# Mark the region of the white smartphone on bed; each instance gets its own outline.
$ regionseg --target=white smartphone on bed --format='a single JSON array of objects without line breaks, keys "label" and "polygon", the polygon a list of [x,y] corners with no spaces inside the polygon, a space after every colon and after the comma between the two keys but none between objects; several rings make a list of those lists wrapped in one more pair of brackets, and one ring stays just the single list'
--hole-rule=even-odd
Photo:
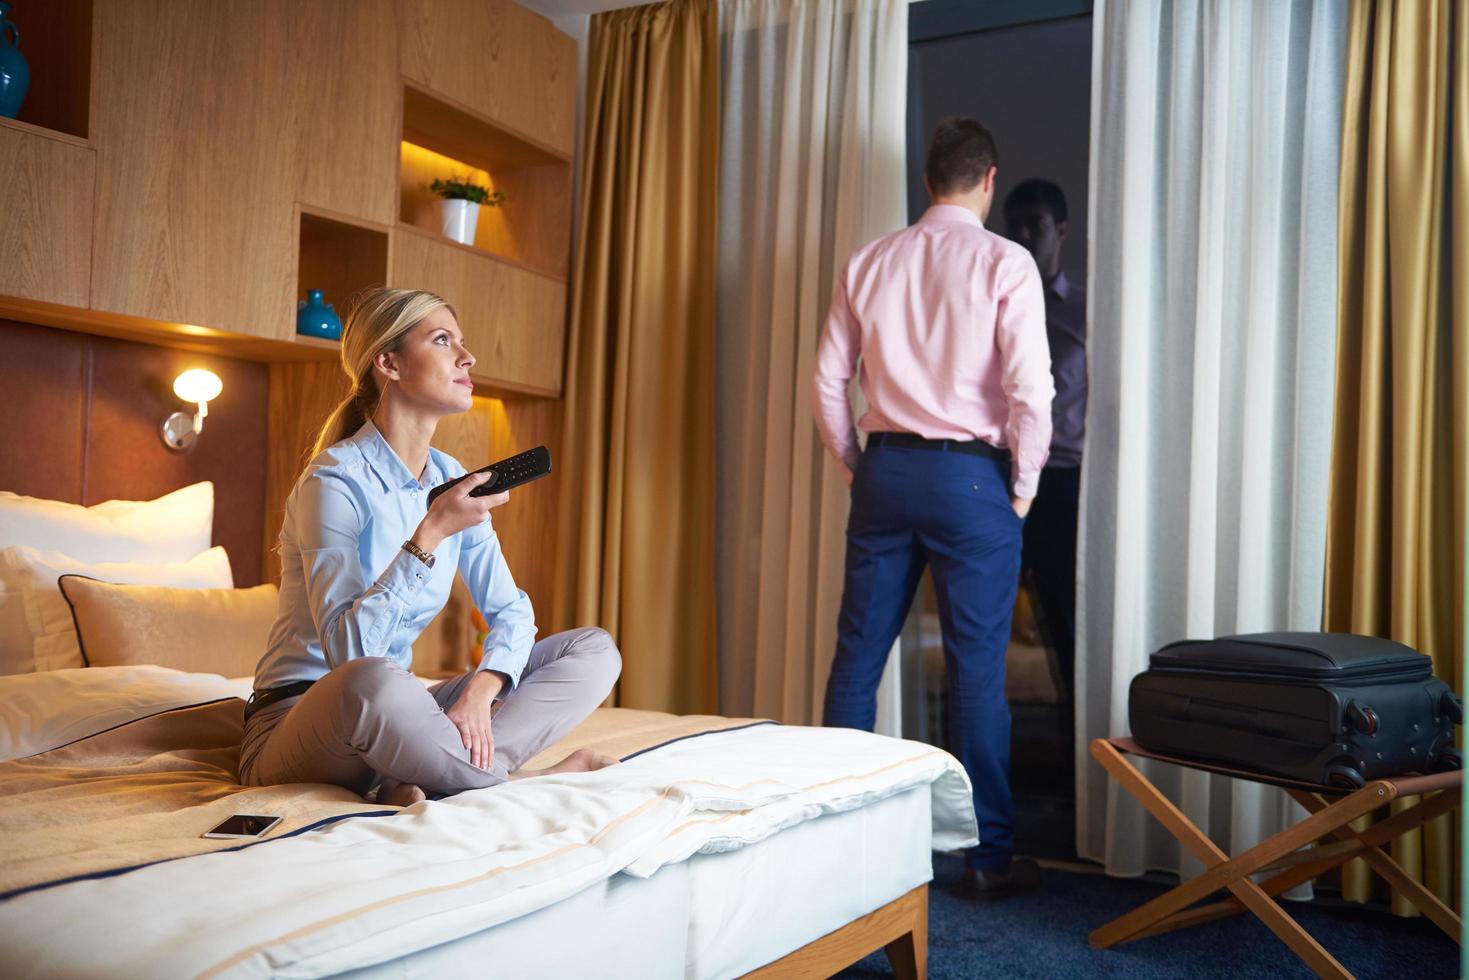
[{"label": "white smartphone on bed", "polygon": [[210,839],[253,839],[262,837],[266,834],[282,820],[282,816],[251,814],[236,814],[231,816],[200,836]]}]

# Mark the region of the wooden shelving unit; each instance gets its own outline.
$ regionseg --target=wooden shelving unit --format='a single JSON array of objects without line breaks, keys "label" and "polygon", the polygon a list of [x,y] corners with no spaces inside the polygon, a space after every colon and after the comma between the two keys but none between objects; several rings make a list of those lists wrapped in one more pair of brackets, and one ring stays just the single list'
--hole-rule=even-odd
[{"label": "wooden shelving unit", "polygon": [[[570,258],[578,45],[545,18],[508,0],[396,0],[392,3],[208,3],[192,0],[17,0],[11,12],[32,77],[18,120],[0,120],[0,317],[189,351],[271,363],[264,569],[271,575],[281,509],[319,422],[344,394],[339,343],[295,335],[296,300],[317,287],[344,317],[357,290],[380,283],[434,290],[454,303],[476,357],[477,407],[495,395],[498,414],[482,416],[459,453],[478,464],[544,442],[558,453]],[[520,500],[502,535],[515,557],[517,576],[549,609],[557,495],[546,483]],[[472,248],[442,237],[427,183],[454,171],[479,174],[508,197],[504,206],[483,212]],[[291,52],[328,52],[330,58],[261,57],[262,42],[278,55],[284,30]]]},{"label": "wooden shelving unit", "polygon": [[50,0],[39,3],[18,3],[7,18],[19,31],[19,47],[30,69],[30,83],[17,119],[0,117],[0,214],[8,217],[0,242],[0,294],[21,301],[52,301],[83,308],[89,305],[97,155],[90,140],[92,43],[93,39],[92,0]]},{"label": "wooden shelving unit", "polygon": [[469,176],[506,194],[505,203],[480,211],[474,248],[564,283],[569,272],[572,160],[561,152],[499,124],[446,97],[405,80],[403,110],[403,139],[400,149],[400,223],[442,237],[434,197],[427,188],[432,179],[456,174]]},{"label": "wooden shelving unit", "polygon": [[395,231],[401,235],[409,235],[428,240],[443,248],[460,252],[507,267],[519,270],[560,285],[566,285],[565,277],[551,274],[510,257],[476,246],[467,246],[443,236],[437,229],[428,229],[415,225],[400,223]]},{"label": "wooden shelving unit", "polygon": [[292,341],[294,345],[326,351],[336,352],[340,350],[340,341],[331,340],[297,334]]},{"label": "wooden shelving unit", "polygon": [[[27,299],[0,289],[0,318],[138,342],[171,349],[218,355],[262,362],[306,362],[335,360],[339,345],[322,341],[303,343],[216,329],[192,324],[127,315],[40,300]],[[0,287],[6,285],[0,277]]]},{"label": "wooden shelving unit", "polygon": [[521,265],[414,228],[400,226],[395,232],[389,283],[395,286],[426,289],[444,297],[456,307],[467,344],[478,361],[470,374],[478,387],[545,397],[559,397],[561,389],[567,291],[565,282],[530,270]]},{"label": "wooden shelving unit", "polygon": [[[33,77],[18,120],[0,119],[0,225],[0,314],[31,322],[272,362],[332,360],[341,345],[295,334],[296,303],[315,287],[345,317],[356,292],[375,283],[434,289],[460,308],[481,362],[475,380],[493,390],[553,399],[560,393],[570,264],[576,46],[547,20],[506,0],[400,0],[386,20],[374,5],[330,4],[292,26],[300,50],[340,49],[334,74],[288,59],[283,69],[258,60],[257,40],[280,27],[271,5],[224,4],[205,18],[176,16],[176,0],[20,0],[10,12]],[[504,205],[481,211],[477,241],[463,247],[443,237],[428,182],[455,172],[474,174],[508,195]]]},{"label": "wooden shelving unit", "polygon": [[430,148],[487,170],[515,170],[570,163],[570,156],[491,119],[441,93],[432,91],[410,80],[404,80],[403,139]]},{"label": "wooden shelving unit", "polygon": [[[355,294],[368,287],[386,285],[388,277],[389,234],[388,229],[320,210],[302,207],[299,213],[299,245],[296,290],[296,299],[305,299],[308,289],[322,289],[325,302],[330,303],[344,322]],[[304,346],[336,350],[340,342],[294,334],[295,307],[290,311],[293,342]]]},{"label": "wooden shelving unit", "polygon": [[30,85],[18,116],[20,122],[86,141],[90,136],[93,0],[44,0],[16,3],[8,18],[20,32],[19,47],[30,68]]},{"label": "wooden shelving unit", "polygon": [[0,235],[0,295],[27,300],[52,300],[85,309],[90,303],[93,210],[96,176],[96,152],[82,138],[7,118],[0,118],[0,215],[9,216]]},{"label": "wooden shelving unit", "polygon": [[91,149],[91,143],[86,139],[67,132],[50,128],[21,120],[0,116],[0,128],[15,134],[46,139],[62,145],[85,149]]}]

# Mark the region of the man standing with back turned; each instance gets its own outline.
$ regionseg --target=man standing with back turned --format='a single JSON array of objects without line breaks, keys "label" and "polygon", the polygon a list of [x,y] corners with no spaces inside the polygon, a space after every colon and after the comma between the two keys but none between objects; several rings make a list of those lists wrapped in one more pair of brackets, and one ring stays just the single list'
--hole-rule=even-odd
[{"label": "man standing with back turned", "polygon": [[[924,180],[933,204],[916,224],[858,249],[838,277],[816,360],[813,401],[824,444],[850,475],[852,498],[837,648],[826,692],[824,725],[872,730],[876,690],[889,652],[913,599],[925,562],[932,568],[943,632],[952,745],[972,782],[981,844],[967,853],[962,892],[973,898],[998,897],[1032,889],[1040,880],[1034,861],[1013,858],[1013,804],[1009,787],[1010,712],[1005,697],[1005,655],[1021,557],[1022,528],[1051,442],[1052,384],[1041,281],[1029,252],[983,228],[993,199],[997,154],[992,135],[974,120],[953,117],[939,124],[929,149]],[[858,424],[870,434],[865,452],[859,446],[845,390],[861,361],[860,383],[870,407]]]}]

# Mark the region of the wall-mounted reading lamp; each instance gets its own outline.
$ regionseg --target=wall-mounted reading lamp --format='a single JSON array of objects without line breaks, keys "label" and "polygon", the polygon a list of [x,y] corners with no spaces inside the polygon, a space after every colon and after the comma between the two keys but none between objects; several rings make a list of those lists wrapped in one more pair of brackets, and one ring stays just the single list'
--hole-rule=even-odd
[{"label": "wall-mounted reading lamp", "polygon": [[197,413],[191,416],[184,411],[177,411],[168,416],[161,425],[162,439],[170,449],[180,452],[186,452],[192,448],[202,430],[203,420],[207,414],[207,403],[222,392],[222,383],[219,377],[209,370],[196,368],[184,371],[174,380],[173,391],[183,401],[197,404]]}]

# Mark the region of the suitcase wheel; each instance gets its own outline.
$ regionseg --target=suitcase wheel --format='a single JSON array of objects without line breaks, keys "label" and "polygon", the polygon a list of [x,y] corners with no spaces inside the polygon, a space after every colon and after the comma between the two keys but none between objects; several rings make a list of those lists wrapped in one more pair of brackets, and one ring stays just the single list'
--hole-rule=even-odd
[{"label": "suitcase wheel", "polygon": [[1372,708],[1360,704],[1354,700],[1348,704],[1345,714],[1346,721],[1354,729],[1364,735],[1370,736],[1375,734],[1379,727],[1379,719],[1376,713]]},{"label": "suitcase wheel", "polygon": [[1443,749],[1435,754],[1430,769],[1434,772],[1456,771],[1463,769],[1463,756],[1457,748],[1451,746]]},{"label": "suitcase wheel", "polygon": [[1362,774],[1355,766],[1338,764],[1327,766],[1325,783],[1330,786],[1348,789],[1360,789],[1367,784]]}]

